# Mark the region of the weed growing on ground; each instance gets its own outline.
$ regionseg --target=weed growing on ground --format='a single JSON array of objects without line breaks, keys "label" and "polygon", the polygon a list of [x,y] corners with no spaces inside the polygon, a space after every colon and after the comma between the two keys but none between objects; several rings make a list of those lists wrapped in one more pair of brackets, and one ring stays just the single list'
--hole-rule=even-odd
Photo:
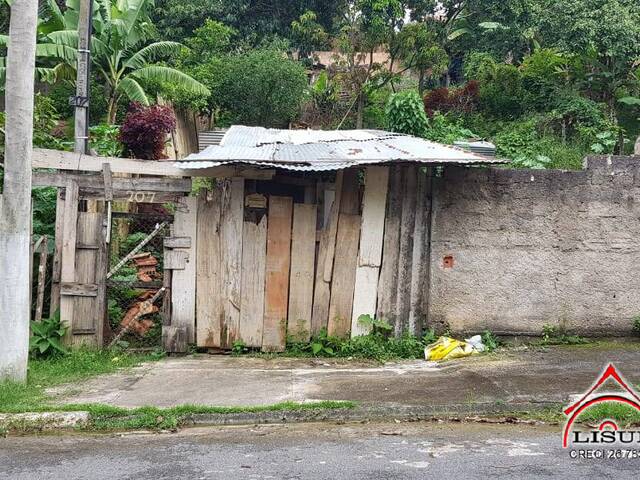
[{"label": "weed growing on ground", "polygon": [[[375,320],[368,316],[365,320],[371,331],[367,334],[348,339],[344,339],[328,335],[326,329],[322,330],[308,342],[295,341],[289,338],[285,352],[279,355],[289,357],[324,357],[369,359],[382,362],[391,360],[424,358],[424,348],[437,340],[438,336],[433,329],[427,330],[421,338],[406,332],[398,337],[392,335],[392,327],[383,320]],[[498,340],[491,332],[487,331],[483,334],[483,341],[488,343],[487,351],[493,351],[500,345]]]},{"label": "weed growing on ground", "polygon": [[638,315],[633,318],[633,331],[638,335],[640,335],[640,315]]},{"label": "weed growing on ground", "polygon": [[483,345],[485,346],[485,351],[489,353],[495,351],[501,344],[500,340],[489,330],[485,330],[481,336]]},{"label": "weed growing on ground", "polygon": [[539,343],[543,345],[580,345],[589,343],[589,340],[581,336],[568,334],[563,327],[558,327],[548,324],[543,324],[542,339]]}]

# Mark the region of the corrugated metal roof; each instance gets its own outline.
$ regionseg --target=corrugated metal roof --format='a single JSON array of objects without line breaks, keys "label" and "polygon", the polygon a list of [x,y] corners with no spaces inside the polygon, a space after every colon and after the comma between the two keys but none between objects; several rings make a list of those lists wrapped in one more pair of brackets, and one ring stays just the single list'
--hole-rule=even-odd
[{"label": "corrugated metal roof", "polygon": [[226,129],[219,129],[221,130],[202,131],[198,133],[198,143],[199,151],[202,151],[209,146],[214,145],[219,145],[227,131]]},{"label": "corrugated metal roof", "polygon": [[184,169],[202,169],[231,164],[242,164],[301,171],[318,171],[337,170],[354,166],[396,162],[413,162],[427,164],[469,164],[500,163],[504,161],[466,151],[460,148],[444,145],[407,135],[377,130],[346,130],[342,131],[298,130],[282,130],[257,127],[233,126],[227,132],[219,145],[211,145],[199,153],[193,154],[176,163],[176,167]]}]

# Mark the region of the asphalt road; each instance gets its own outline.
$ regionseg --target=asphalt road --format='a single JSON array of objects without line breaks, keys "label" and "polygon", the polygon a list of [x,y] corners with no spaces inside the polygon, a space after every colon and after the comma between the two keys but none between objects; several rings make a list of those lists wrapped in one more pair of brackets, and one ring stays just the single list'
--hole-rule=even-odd
[{"label": "asphalt road", "polygon": [[127,479],[145,480],[178,479],[332,479],[454,479],[605,478],[625,479],[636,478],[640,460],[572,460],[560,446],[559,427],[441,423],[335,425],[319,424],[189,429],[175,434],[80,435],[0,438],[0,479],[20,480]]}]

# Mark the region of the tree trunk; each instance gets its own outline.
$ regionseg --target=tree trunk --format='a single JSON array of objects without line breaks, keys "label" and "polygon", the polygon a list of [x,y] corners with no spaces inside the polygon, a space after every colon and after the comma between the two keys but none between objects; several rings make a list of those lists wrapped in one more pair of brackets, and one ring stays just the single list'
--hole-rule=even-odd
[{"label": "tree trunk", "polygon": [[636,155],[640,155],[640,137],[639,135],[635,143],[634,154]]},{"label": "tree trunk", "polygon": [[356,125],[356,129],[362,129],[363,127],[364,104],[364,93],[360,92],[357,99],[357,106]]},{"label": "tree trunk", "polygon": [[114,125],[116,120],[117,108],[117,99],[115,93],[112,93],[109,98],[108,104],[107,117],[107,123],[110,125]]},{"label": "tree trunk", "polygon": [[31,218],[31,176],[36,32],[38,4],[37,0],[14,0],[11,6],[11,14],[5,88],[6,96],[5,158],[3,199],[0,219],[0,380],[5,379],[20,381],[26,380],[29,336],[30,304],[30,240]]}]

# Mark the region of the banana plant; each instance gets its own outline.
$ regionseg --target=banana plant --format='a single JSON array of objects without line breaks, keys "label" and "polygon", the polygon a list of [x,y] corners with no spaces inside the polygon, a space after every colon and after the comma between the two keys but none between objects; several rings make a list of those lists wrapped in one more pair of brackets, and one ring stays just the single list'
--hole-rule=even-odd
[{"label": "banana plant", "polygon": [[[169,41],[152,41],[155,31],[149,16],[149,10],[153,5],[152,0],[94,0],[93,7],[91,50],[92,67],[104,81],[108,100],[107,122],[114,123],[118,104],[123,97],[146,105],[150,103],[149,95],[144,87],[145,83],[169,83],[196,94],[209,96],[208,89],[190,76],[178,70],[158,63],[178,53],[184,46],[180,43]],[[78,24],[80,0],[67,0],[66,9],[62,12],[55,0],[46,0],[39,28],[39,39],[37,49],[39,67],[38,72],[42,80],[75,82],[78,42]],[[0,38],[0,43],[7,40]],[[0,70],[3,65],[0,61]]]}]

